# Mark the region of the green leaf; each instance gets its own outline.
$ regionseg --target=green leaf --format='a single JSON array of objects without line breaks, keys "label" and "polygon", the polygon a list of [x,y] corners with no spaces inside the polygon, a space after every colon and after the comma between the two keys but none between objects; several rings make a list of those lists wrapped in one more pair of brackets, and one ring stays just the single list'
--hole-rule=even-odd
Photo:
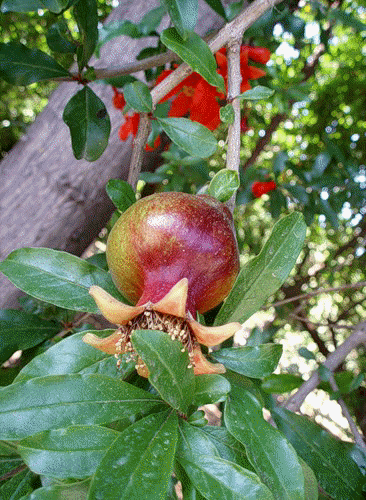
[{"label": "green leaf", "polygon": [[164,499],[170,482],[173,467],[177,436],[178,421],[176,413],[171,411],[152,414],[140,420],[123,431],[108,450],[96,472],[91,485],[88,500],[121,500],[125,499],[132,500],[151,500]]},{"label": "green leaf", "polygon": [[178,340],[172,340],[165,332],[149,330],[137,330],[132,334],[131,338],[133,345],[138,353],[146,364],[150,372],[149,379],[150,383],[155,387],[163,399],[177,410],[186,413],[193,399],[195,383],[193,368],[188,368],[190,361],[187,351],[181,353],[182,343]]},{"label": "green leaf", "polygon": [[273,417],[278,427],[287,437],[294,447],[301,458],[311,467],[324,491],[337,500],[356,500],[364,498],[362,492],[362,486],[365,480],[358,467],[351,457],[352,444],[343,442],[334,437],[317,424],[304,416],[295,414],[283,408],[276,407],[273,412]]},{"label": "green leaf", "polygon": [[99,311],[88,291],[92,285],[98,285],[118,299],[125,301],[119,293],[113,283],[109,273],[79,258],[68,253],[46,248],[21,248],[10,253],[6,259],[0,263],[0,269],[12,282],[16,286],[33,297],[70,310],[98,313]]},{"label": "green leaf", "polygon": [[307,464],[305,461],[300,458],[299,460],[302,467],[304,476],[305,484],[305,500],[318,500],[318,483],[315,475],[311,468]]},{"label": "green leaf", "polygon": [[294,375],[287,373],[282,374],[272,374],[264,378],[262,382],[261,388],[267,393],[275,393],[279,394],[289,392],[299,387],[305,381],[299,376]]},{"label": "green leaf", "polygon": [[40,377],[10,385],[0,390],[0,439],[9,440],[18,440],[42,431],[61,428],[73,425],[89,425],[110,423],[123,417],[134,418],[148,413],[163,402],[153,395],[128,383],[104,375],[96,374],[87,375],[81,374]]},{"label": "green leaf", "polygon": [[136,195],[130,184],[120,179],[110,179],[106,186],[106,191],[109,197],[116,207],[121,214],[134,203],[136,202]]},{"label": "green leaf", "polygon": [[244,322],[265,303],[268,298],[282,286],[295,264],[303,245],[306,234],[306,226],[302,214],[295,212],[280,219],[275,225],[269,238],[263,247],[259,255],[247,262],[243,267],[230,293],[215,319],[215,324],[222,324],[232,321]]},{"label": "green leaf", "polygon": [[217,73],[217,69],[216,60],[209,47],[198,35],[193,32],[189,32],[186,39],[183,39],[174,28],[168,28],[161,33],[161,42],[174,52],[196,72],[200,74],[210,85],[218,87],[222,92],[226,93],[225,83],[222,76]]},{"label": "green leaf", "polygon": [[225,427],[210,426],[203,427],[202,432],[212,440],[212,441],[218,451],[220,457],[226,460],[236,463],[242,467],[253,472],[256,472],[248,459],[246,454],[245,447],[229,433]]},{"label": "green leaf", "polygon": [[140,81],[135,81],[135,82],[125,85],[123,89],[123,94],[126,101],[129,106],[135,110],[141,112],[151,112],[153,108],[152,105],[152,98],[149,89],[147,85]]},{"label": "green leaf", "polygon": [[[75,373],[88,374],[97,373],[114,377],[118,372],[118,377],[122,379],[131,373],[134,369],[134,364],[126,362],[127,355],[122,358],[122,362],[117,373],[116,362],[115,358],[83,342],[83,338],[86,332],[84,331],[64,339],[41,354],[32,359],[20,372],[16,377],[15,382],[22,382],[37,377],[42,377],[50,375],[63,375]],[[112,334],[115,330],[110,330],[89,331],[99,337],[104,338]]]},{"label": "green leaf", "polygon": [[224,348],[211,353],[212,357],[234,372],[253,378],[262,378],[272,373],[276,367],[282,354],[282,344],[262,344],[262,345],[251,347],[243,346],[245,347]]},{"label": "green leaf", "polygon": [[51,26],[48,31],[46,35],[47,44],[51,50],[56,52],[63,53],[75,53],[77,48],[76,42],[70,40],[67,36],[69,30],[66,22],[62,19]]},{"label": "green leaf", "polygon": [[96,470],[107,450],[119,435],[119,433],[111,429],[93,425],[95,426],[71,426],[65,429],[60,429],[42,432],[33,436],[24,439],[19,442],[17,448],[24,461],[32,471],[38,474],[61,479],[72,478],[84,478],[92,475]]},{"label": "green leaf", "polygon": [[26,85],[45,80],[61,77],[66,77],[70,76],[68,71],[60,65],[51,57],[47,54],[37,49],[30,49],[19,43],[11,42],[7,43],[0,43],[0,77],[9,83],[17,86]]},{"label": "green leaf", "polygon": [[226,15],[225,9],[220,0],[205,0],[205,1],[213,10],[227,21],[229,21]]},{"label": "green leaf", "polygon": [[261,482],[256,474],[243,468],[236,464],[216,456],[204,455],[195,456],[193,454],[190,459],[180,457],[178,460],[182,466],[195,487],[207,500],[273,500],[273,496],[268,488]]},{"label": "green leaf", "polygon": [[177,459],[183,458],[190,459],[194,455],[198,457],[202,455],[219,456],[217,449],[211,439],[200,429],[180,418],[179,424],[179,428],[177,452]]},{"label": "green leaf", "polygon": [[235,388],[232,392],[225,406],[225,423],[230,433],[246,447],[248,457],[258,474],[271,491],[275,499],[282,500],[305,500],[304,479],[302,468],[296,453],[292,446],[280,432],[264,420],[260,404],[250,392]]},{"label": "green leaf", "polygon": [[58,14],[68,7],[69,0],[4,0],[1,5],[1,12],[5,13],[8,12],[28,12],[47,9],[54,13]]},{"label": "green leaf", "polygon": [[220,107],[220,119],[223,123],[232,124],[234,123],[235,117],[235,113],[232,104],[227,104],[227,105]]},{"label": "green leaf", "polygon": [[267,99],[273,95],[275,91],[264,86],[259,85],[255,87],[246,91],[238,96],[238,98],[245,100],[256,100]]},{"label": "green leaf", "polygon": [[12,473],[14,474],[9,480],[4,483],[1,480],[0,493],[0,498],[6,500],[22,500],[24,496],[32,491],[32,484],[35,480],[35,476],[27,469],[22,468],[19,470],[13,470]]},{"label": "green leaf", "polygon": [[128,20],[122,20],[120,21],[113,21],[102,26],[102,27],[99,31],[99,41],[96,48],[96,54],[98,58],[100,55],[100,48],[109,41],[117,37],[122,36],[128,36],[132,38],[141,38],[142,34],[139,28],[135,24]]},{"label": "green leaf", "polygon": [[187,31],[193,31],[196,25],[197,20],[198,16],[198,0],[162,0],[162,4],[165,6],[174,25],[180,35],[184,40],[188,36]]},{"label": "green leaf", "polygon": [[160,6],[147,12],[142,19],[138,25],[138,28],[142,35],[147,36],[155,33],[163,18],[166,13],[166,10],[164,6]]},{"label": "green leaf", "polygon": [[311,173],[313,178],[318,178],[322,176],[325,170],[329,164],[331,159],[331,156],[327,153],[321,153],[316,156],[313,167]]},{"label": "green leaf", "polygon": [[0,310],[0,364],[4,362],[16,351],[29,349],[54,336],[62,329],[61,325],[54,321],[49,321],[41,319],[35,315],[26,313],[22,311],[14,310]]},{"label": "green leaf", "polygon": [[157,120],[165,132],[175,144],[192,156],[195,156],[201,158],[206,158],[212,155],[217,150],[217,141],[213,133],[208,129],[199,123],[183,118],[157,118]]},{"label": "green leaf", "polygon": [[76,159],[85,159],[91,162],[96,161],[102,154],[107,146],[111,128],[110,119],[106,108],[103,102],[99,98],[88,86],[84,86],[84,88],[76,93],[68,102],[65,107],[63,114],[63,119],[70,129],[73,152]]},{"label": "green leaf", "polygon": [[89,481],[83,481],[81,482],[67,483],[59,485],[60,484],[55,484],[50,486],[46,486],[35,490],[28,496],[19,500],[87,500],[87,496],[89,485]]},{"label": "green leaf", "polygon": [[210,183],[208,189],[208,194],[214,197],[223,203],[229,200],[235,193],[239,187],[240,183],[239,176],[237,172],[233,170],[225,169],[221,170],[215,174]]},{"label": "green leaf", "polygon": [[80,71],[85,67],[93,54],[98,41],[98,21],[97,0],[78,0],[74,8],[74,15],[76,19],[81,40],[81,45],[79,45],[77,52],[77,59],[79,70]]},{"label": "green leaf", "polygon": [[316,358],[313,352],[302,346],[298,350],[298,354],[304,358],[308,360],[316,360]]},{"label": "green leaf", "polygon": [[201,406],[207,404],[214,404],[225,400],[230,390],[230,384],[225,377],[215,374],[203,374],[195,377],[195,393],[193,401],[193,406]]}]

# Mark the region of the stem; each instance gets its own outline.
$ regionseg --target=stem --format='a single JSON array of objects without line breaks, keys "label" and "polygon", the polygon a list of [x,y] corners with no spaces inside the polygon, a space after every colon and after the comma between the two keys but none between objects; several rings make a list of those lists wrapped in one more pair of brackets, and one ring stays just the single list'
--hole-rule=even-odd
[{"label": "stem", "polygon": [[[358,447],[366,454],[366,445],[361,434],[360,433],[349,411],[347,406],[341,397],[336,399],[341,408],[344,416],[347,420],[351,431],[354,437],[355,442]],[[330,382],[331,387],[335,392],[339,390],[337,384],[333,375],[331,375],[329,379],[329,384]]]},{"label": "stem", "polygon": [[[240,68],[240,49],[242,36],[242,32],[240,36],[227,46],[228,73],[228,102],[231,103],[234,111],[234,122],[228,126],[228,142],[226,162],[226,168],[235,171],[239,174],[240,158],[240,100],[236,98],[240,93],[240,87],[242,78]],[[233,213],[236,203],[236,191],[226,204],[232,213]]]},{"label": "stem", "polygon": [[[269,8],[283,0],[255,0],[232,21],[224,26],[218,33],[208,44],[212,52],[215,53],[221,48],[242,36],[243,32],[249,27]],[[184,62],[172,73],[153,89],[151,93],[154,106],[177,85],[189,75],[193,70]]]},{"label": "stem", "polygon": [[366,282],[353,283],[344,285],[337,287],[321,289],[311,292],[304,294],[299,295],[273,303],[267,306],[262,307],[263,310],[268,309],[272,307],[276,307],[281,306],[285,304],[299,300],[305,300],[309,298],[323,293],[327,293],[339,291],[348,289],[353,288],[361,288],[366,286]]},{"label": "stem", "polygon": [[[334,372],[352,350],[362,344],[366,344],[366,322],[362,322],[356,327],[354,332],[336,349],[329,355],[323,365],[331,371]],[[295,412],[299,410],[303,402],[309,393],[313,391],[317,387],[320,382],[320,378],[317,369],[307,381],[303,383],[294,395],[286,402],[285,407],[290,410]]]},{"label": "stem", "polygon": [[128,177],[128,181],[132,188],[135,190],[140,173],[143,161],[144,149],[148,139],[151,127],[150,119],[148,113],[141,113],[140,118],[137,136],[136,137],[134,143],[129,171]]}]

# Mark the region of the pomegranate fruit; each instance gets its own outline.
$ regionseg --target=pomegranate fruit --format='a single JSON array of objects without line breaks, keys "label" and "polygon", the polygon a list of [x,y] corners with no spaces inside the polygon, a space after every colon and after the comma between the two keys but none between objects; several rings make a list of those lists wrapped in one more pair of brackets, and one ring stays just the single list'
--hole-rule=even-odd
[{"label": "pomegranate fruit", "polygon": [[[242,326],[237,322],[213,328],[201,325],[195,320],[197,311],[203,313],[218,305],[229,293],[239,270],[239,258],[231,214],[227,207],[214,198],[204,195],[195,196],[184,193],[171,192],[154,194],[138,201],[126,210],[114,225],[107,242],[106,256],[112,279],[123,295],[136,305],[129,306],[119,302],[98,286],[91,287],[90,292],[104,316],[110,321],[119,325],[119,329],[107,339],[101,339],[91,334],[86,334],[84,341],[106,352],[117,355],[127,352],[135,354],[129,336],[137,329],[157,329],[165,331],[174,339],[178,339],[188,351],[195,374],[208,373],[223,373],[223,365],[209,363],[202,354],[199,344],[210,346],[218,344],[235,333]],[[148,371],[142,360],[138,359],[136,367],[140,375],[148,376]]]}]

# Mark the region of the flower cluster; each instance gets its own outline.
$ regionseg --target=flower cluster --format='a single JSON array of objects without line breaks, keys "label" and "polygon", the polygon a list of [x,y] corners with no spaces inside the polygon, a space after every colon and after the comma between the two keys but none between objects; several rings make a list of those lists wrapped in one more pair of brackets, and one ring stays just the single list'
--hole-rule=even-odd
[{"label": "flower cluster", "polygon": [[274,181],[268,181],[260,182],[262,181],[257,181],[252,184],[252,194],[257,198],[271,191],[276,189],[277,185]]},{"label": "flower cluster", "polygon": [[[220,125],[220,101],[224,101],[226,96],[215,87],[211,85],[197,73],[192,73],[166,95],[161,102],[172,99],[172,103],[168,116],[173,117],[181,117],[188,116],[193,121],[199,122],[211,130],[215,130]],[[262,64],[266,64],[270,57],[270,52],[267,48],[242,45],[240,53],[241,81],[241,93],[251,88],[249,81],[263,77],[267,73],[259,68],[249,65],[249,60]],[[119,129],[119,138],[124,141],[131,135],[136,136],[139,123],[139,113],[125,116],[125,121]],[[218,67],[217,71],[224,79],[227,87],[228,67],[226,52],[226,48],[222,48],[215,55]],[[117,109],[123,109],[125,102],[122,93],[114,89],[113,103]],[[168,76],[173,70],[164,70],[155,81],[157,85]],[[246,120],[242,127],[243,132],[247,130]],[[159,141],[155,140],[154,148],[158,146]],[[154,149],[147,146],[147,150]]]}]

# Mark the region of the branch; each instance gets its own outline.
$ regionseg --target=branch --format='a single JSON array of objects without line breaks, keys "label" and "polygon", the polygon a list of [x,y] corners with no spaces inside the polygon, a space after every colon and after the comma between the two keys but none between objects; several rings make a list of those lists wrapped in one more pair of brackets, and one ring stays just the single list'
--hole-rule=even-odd
[{"label": "branch", "polygon": [[[212,52],[216,53],[219,49],[235,40],[248,28],[269,8],[281,2],[283,0],[255,0],[231,22],[225,25],[212,40],[208,44]],[[172,73],[155,87],[151,93],[154,106],[193,71],[186,63],[183,63]]]},{"label": "branch", "polygon": [[[242,32],[238,38],[228,45],[227,49],[228,71],[228,93],[227,100],[231,104],[234,111],[234,122],[228,126],[228,137],[226,163],[226,168],[235,171],[239,174],[240,160],[240,101],[237,97],[240,93],[240,87],[242,78],[240,68],[240,49],[242,37]],[[236,205],[236,192],[226,204],[232,213]]]},{"label": "branch", "polygon": [[140,118],[137,135],[134,141],[131,160],[128,177],[128,182],[135,191],[137,183],[140,173],[143,160],[143,155],[145,146],[147,142],[150,131],[151,126],[150,119],[148,113],[141,113]]},{"label": "branch", "polygon": [[[323,365],[332,372],[334,372],[352,350],[362,344],[366,344],[366,322],[362,322],[357,326],[352,334],[334,351],[328,356]],[[299,410],[303,402],[309,393],[313,391],[317,387],[321,380],[317,369],[307,381],[302,384],[295,394],[291,397],[289,399],[284,406],[288,409],[295,412]]]},{"label": "branch", "polygon": [[[366,445],[361,434],[360,433],[349,411],[347,406],[341,397],[336,399],[341,408],[344,416],[347,420],[351,431],[354,437],[355,443],[366,455]],[[337,384],[333,375],[331,375],[329,379],[330,386],[335,392],[339,390]]]},{"label": "branch", "polygon": [[361,288],[366,286],[366,281],[362,281],[364,282],[353,283],[331,288],[319,289],[315,291],[300,295],[299,295],[270,304],[261,308],[264,309],[268,309],[272,307],[276,307],[292,302],[299,300],[305,300],[309,298],[323,293],[327,293],[339,291],[348,289],[357,288]]}]

